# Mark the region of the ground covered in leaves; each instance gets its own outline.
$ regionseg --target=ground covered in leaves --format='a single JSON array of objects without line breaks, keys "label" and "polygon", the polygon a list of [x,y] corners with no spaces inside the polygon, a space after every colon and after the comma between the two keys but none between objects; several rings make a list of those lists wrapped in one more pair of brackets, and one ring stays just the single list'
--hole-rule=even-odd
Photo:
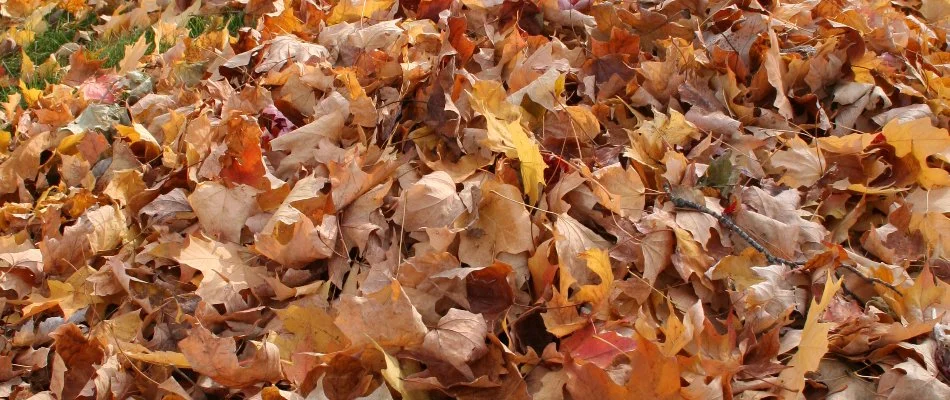
[{"label": "ground covered in leaves", "polygon": [[0,397],[16,399],[206,399],[575,399],[950,398],[949,262],[950,250],[950,65],[948,0],[661,1],[541,0],[188,0],[92,1],[0,0],[0,319]]}]

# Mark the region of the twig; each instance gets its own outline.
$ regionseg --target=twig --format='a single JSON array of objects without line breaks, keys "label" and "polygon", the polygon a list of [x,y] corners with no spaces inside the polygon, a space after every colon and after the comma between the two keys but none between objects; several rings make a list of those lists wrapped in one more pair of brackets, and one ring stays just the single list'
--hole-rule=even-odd
[{"label": "twig", "polygon": [[669,197],[671,201],[676,207],[690,209],[704,213],[715,218],[723,225],[735,233],[744,240],[752,247],[761,253],[766,257],[767,261],[773,264],[783,264],[794,268],[803,266],[804,262],[791,261],[774,255],[742,228],[737,225],[731,218],[715,211],[705,206],[677,196],[673,194],[669,182],[664,182],[664,190]]},{"label": "twig", "polygon": [[897,287],[880,279],[875,277],[867,276],[862,273],[854,267],[850,265],[846,264],[841,264],[839,268],[843,268],[853,273],[863,280],[872,283],[876,283],[889,289],[896,293],[902,297],[902,293],[898,289]]},{"label": "twig", "polygon": [[[773,264],[783,264],[795,268],[805,265],[804,262],[791,261],[780,257],[775,256],[762,245],[750,236],[744,229],[740,227],[729,217],[719,213],[705,206],[677,196],[672,193],[671,187],[668,182],[664,182],[664,190],[670,198],[675,207],[690,209],[704,213],[714,217],[722,224],[734,232],[744,240],[752,247],[764,255],[769,262]],[[902,294],[897,287],[878,278],[865,275],[852,266],[845,264],[839,266],[848,270],[867,282],[874,284],[875,283],[885,287],[902,296]]]}]

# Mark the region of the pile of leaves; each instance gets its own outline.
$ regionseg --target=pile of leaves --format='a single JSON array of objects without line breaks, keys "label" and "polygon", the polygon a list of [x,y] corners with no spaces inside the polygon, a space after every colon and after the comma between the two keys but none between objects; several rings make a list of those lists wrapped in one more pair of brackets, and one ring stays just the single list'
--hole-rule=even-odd
[{"label": "pile of leaves", "polygon": [[[943,0],[666,1],[538,0],[190,0],[86,1],[7,0],[1,3],[0,57],[16,57],[19,67],[0,70],[0,86],[10,87],[0,108],[0,397],[13,399],[208,398],[299,399],[575,399],[950,398],[950,289],[950,167],[950,2]],[[32,60],[26,50],[63,20],[81,21],[56,51]],[[129,36],[111,60],[95,42]]]}]

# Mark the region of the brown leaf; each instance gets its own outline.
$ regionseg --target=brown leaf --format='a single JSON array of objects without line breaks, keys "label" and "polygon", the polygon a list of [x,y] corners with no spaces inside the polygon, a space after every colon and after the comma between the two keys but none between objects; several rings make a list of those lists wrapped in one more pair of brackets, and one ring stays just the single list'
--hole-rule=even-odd
[{"label": "brown leaf", "polygon": [[208,181],[199,184],[188,198],[189,202],[205,232],[214,238],[225,242],[240,243],[242,230],[248,217],[257,211],[256,197],[259,192],[250,186],[242,185],[230,188],[216,182]]},{"label": "brown leaf", "polygon": [[788,363],[789,368],[783,371],[779,376],[779,380],[782,384],[782,396],[795,396],[801,393],[805,386],[805,373],[817,370],[821,360],[828,349],[828,332],[832,324],[818,322],[820,317],[829,304],[841,285],[842,280],[833,281],[829,271],[820,302],[812,301],[802,333],[801,341],[798,347],[799,349]]},{"label": "brown leaf", "polygon": [[559,263],[567,275],[562,275],[561,282],[562,291],[575,281],[580,285],[587,285],[596,283],[597,276],[587,266],[587,261],[581,256],[589,249],[606,249],[609,243],[575,219],[566,214],[558,216],[554,224],[555,240]]},{"label": "brown leaf", "polygon": [[[482,184],[481,190],[482,196],[478,204],[478,214],[461,236],[459,247],[459,259],[466,264],[477,267],[490,265],[498,253],[502,252],[513,254],[529,251],[534,248],[533,237],[534,228],[524,205],[516,200],[521,198],[521,193],[516,187],[495,181],[489,180]],[[456,226],[460,225],[457,220]]]},{"label": "brown leaf", "polygon": [[[57,393],[61,398],[77,398],[87,383],[96,373],[96,365],[102,363],[105,353],[102,344],[95,340],[89,340],[76,324],[68,323],[61,326],[49,335],[53,338],[57,359],[66,368]],[[50,386],[58,386],[54,381]]]},{"label": "brown leaf", "polygon": [[[425,335],[428,331],[421,318],[420,314],[411,303],[399,284],[395,282],[378,292],[362,296],[344,295],[337,306],[339,313],[334,322],[352,343],[355,346],[365,346],[375,342],[382,346],[393,347],[413,347],[422,343]],[[385,325],[380,323],[386,321]]]},{"label": "brown leaf", "polygon": [[273,343],[265,342],[248,346],[254,350],[251,357],[240,362],[236,352],[237,348],[234,338],[221,338],[199,325],[195,325],[189,332],[187,337],[178,343],[178,347],[188,360],[193,370],[206,375],[223,385],[234,387],[243,387],[262,382],[272,383],[281,379],[282,375],[280,365],[279,351]]},{"label": "brown leaf", "polygon": [[437,171],[425,176],[404,191],[392,220],[402,225],[409,231],[414,231],[428,227],[432,228],[450,226],[464,210],[464,206],[457,192],[455,183],[447,172]]},{"label": "brown leaf", "polygon": [[224,304],[228,311],[238,311],[247,308],[246,302],[240,291],[264,285],[263,274],[260,267],[251,267],[242,260],[241,249],[234,245],[223,243],[197,236],[188,236],[185,245],[174,259],[180,263],[202,272],[202,279],[195,293],[210,304]]},{"label": "brown leaf", "polygon": [[487,351],[485,343],[485,335],[489,332],[485,320],[481,314],[474,314],[467,311],[452,308],[441,318],[437,326],[426,334],[421,348],[431,356],[444,360],[460,371],[470,380],[475,378],[471,369],[467,363],[479,357]]}]

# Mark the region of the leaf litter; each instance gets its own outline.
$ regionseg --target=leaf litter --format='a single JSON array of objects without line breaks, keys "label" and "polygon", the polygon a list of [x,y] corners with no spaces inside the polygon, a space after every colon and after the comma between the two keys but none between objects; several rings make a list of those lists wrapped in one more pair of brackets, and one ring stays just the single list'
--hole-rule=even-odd
[{"label": "leaf litter", "polygon": [[[73,398],[428,399],[649,399],[950,398],[950,289],[950,105],[947,1],[590,1],[390,0],[321,2],[291,0],[98,2],[9,0],[0,4],[0,85],[5,87],[0,105],[0,324],[0,397],[19,399]],[[45,32],[58,33],[52,50]]]}]

